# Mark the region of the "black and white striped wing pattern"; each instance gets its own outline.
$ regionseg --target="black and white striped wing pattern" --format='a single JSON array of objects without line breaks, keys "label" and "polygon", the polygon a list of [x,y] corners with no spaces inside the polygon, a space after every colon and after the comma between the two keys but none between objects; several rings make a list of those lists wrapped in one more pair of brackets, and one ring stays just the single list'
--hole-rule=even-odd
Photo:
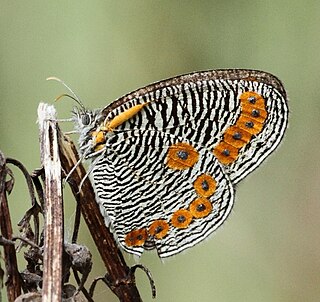
[{"label": "black and white striped wing pattern", "polygon": [[167,257],[178,253],[192,246],[206,238],[224,222],[232,208],[234,200],[234,185],[252,171],[279,145],[287,126],[288,110],[285,90],[279,80],[268,73],[249,70],[218,70],[190,74],[159,82],[140,89],[121,98],[97,113],[87,134],[88,139],[79,142],[84,146],[91,145],[92,151],[100,154],[93,167],[93,178],[98,200],[107,222],[111,227],[120,245],[128,252],[139,255],[146,249],[156,249],[160,257]]},{"label": "black and white striped wing pattern", "polygon": [[[226,219],[232,207],[234,198],[234,192],[232,184],[228,176],[224,173],[223,168],[211,152],[202,146],[193,144],[198,154],[199,158],[192,168],[177,170],[169,168],[167,162],[170,147],[178,143],[178,139],[162,132],[154,133],[151,137],[149,132],[137,130],[115,134],[107,146],[107,152],[105,158],[96,164],[93,173],[96,189],[99,199],[107,213],[113,229],[121,246],[127,251],[139,255],[146,249],[156,248],[160,257],[166,257],[177,253],[200,242],[217,228]],[[196,189],[194,184],[202,178],[207,180],[208,191]],[[199,207],[198,218],[189,214],[192,206]],[[182,216],[175,221],[173,214]],[[141,236],[142,244],[136,244]],[[201,206],[211,211],[201,210]],[[150,232],[154,236],[147,236]]]}]

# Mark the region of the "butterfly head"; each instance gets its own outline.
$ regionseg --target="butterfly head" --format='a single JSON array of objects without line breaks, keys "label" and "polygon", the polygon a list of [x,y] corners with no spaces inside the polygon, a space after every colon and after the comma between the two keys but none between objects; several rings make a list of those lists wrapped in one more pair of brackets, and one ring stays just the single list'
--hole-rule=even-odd
[{"label": "butterfly head", "polygon": [[72,113],[75,126],[75,130],[80,134],[79,139],[79,147],[81,155],[87,158],[94,156],[95,153],[102,149],[101,147],[104,146],[105,139],[103,130],[101,132],[101,126],[103,119],[101,115],[101,109],[92,110],[83,108],[75,107]]}]

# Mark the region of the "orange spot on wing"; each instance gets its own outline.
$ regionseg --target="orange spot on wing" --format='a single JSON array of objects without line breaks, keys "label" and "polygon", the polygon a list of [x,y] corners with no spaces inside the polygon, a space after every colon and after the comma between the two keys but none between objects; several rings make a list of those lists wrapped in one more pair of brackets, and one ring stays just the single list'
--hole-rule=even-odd
[{"label": "orange spot on wing", "polygon": [[224,141],[229,144],[237,148],[240,148],[247,144],[251,139],[252,135],[248,132],[236,126],[231,126],[225,131],[224,136]]},{"label": "orange spot on wing", "polygon": [[241,94],[240,97],[241,107],[247,104],[253,105],[257,108],[265,109],[265,101],[263,97],[259,94],[251,91],[249,91]]},{"label": "orange spot on wing", "polygon": [[242,129],[248,132],[253,135],[260,133],[263,127],[263,123],[261,123],[257,121],[251,117],[242,115],[243,116],[240,116],[236,123],[237,126]]},{"label": "orange spot on wing", "polygon": [[128,246],[143,246],[148,237],[146,229],[137,229],[139,230],[134,230],[128,233],[125,238],[125,244]]},{"label": "orange spot on wing", "polygon": [[216,186],[216,182],[213,177],[207,174],[203,174],[199,176],[198,176],[196,180],[194,182],[194,188],[198,195],[202,196],[203,197],[207,197],[211,196],[215,192]]},{"label": "orange spot on wing", "polygon": [[165,220],[161,219],[153,221],[149,228],[149,234],[157,239],[161,239],[166,236],[169,230],[169,225]]},{"label": "orange spot on wing", "polygon": [[264,123],[266,119],[267,115],[267,111],[264,109],[255,108],[254,106],[246,105],[242,107],[242,111],[241,115],[244,116],[248,117],[259,123]]},{"label": "orange spot on wing", "polygon": [[199,155],[197,151],[194,147],[187,143],[183,143],[179,142],[179,143],[171,145],[169,148],[167,155],[167,164],[169,168],[174,169],[181,170],[190,168],[195,165],[196,162],[198,161]]},{"label": "orange spot on wing", "polygon": [[191,222],[193,217],[193,216],[190,211],[189,211],[185,209],[180,209],[173,213],[171,220],[172,225],[177,228],[187,228]]},{"label": "orange spot on wing", "polygon": [[193,201],[190,205],[189,209],[194,218],[201,218],[205,217],[211,213],[212,209],[212,205],[210,201],[209,201],[205,198],[197,198],[197,199]]},{"label": "orange spot on wing", "polygon": [[235,147],[223,141],[222,141],[214,148],[213,152],[214,154],[217,158],[222,164],[229,164],[233,162],[237,159],[238,153],[238,149]]}]

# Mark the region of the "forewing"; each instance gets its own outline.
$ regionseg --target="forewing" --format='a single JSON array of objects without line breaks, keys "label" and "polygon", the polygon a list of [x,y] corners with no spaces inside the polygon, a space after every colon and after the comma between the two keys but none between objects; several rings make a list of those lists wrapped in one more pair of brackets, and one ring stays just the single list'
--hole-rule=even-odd
[{"label": "forewing", "polygon": [[[151,85],[136,91],[120,99],[104,109],[103,114],[107,120],[111,120],[122,112],[138,104],[147,104],[138,114],[118,127],[117,131],[124,131],[134,129],[165,132],[175,137],[199,144],[212,152],[224,166],[226,172],[234,184],[238,182],[260,165],[262,161],[276,149],[282,139],[287,126],[288,112],[286,94],[280,81],[270,74],[264,72],[248,70],[217,70],[219,71],[201,72],[178,77]],[[242,137],[236,141],[231,136],[238,133],[240,128]],[[226,149],[231,153],[227,159],[221,152]],[[249,101],[252,96],[256,97],[258,102],[254,104]]]}]

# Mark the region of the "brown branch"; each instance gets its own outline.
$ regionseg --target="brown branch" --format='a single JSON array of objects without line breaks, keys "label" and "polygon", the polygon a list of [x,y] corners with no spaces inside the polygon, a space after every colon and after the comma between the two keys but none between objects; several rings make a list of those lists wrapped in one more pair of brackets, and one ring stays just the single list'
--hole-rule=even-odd
[{"label": "brown branch", "polygon": [[[79,193],[80,182],[86,177],[86,171],[80,163],[68,179],[73,193],[80,207],[82,214],[103,261],[108,272],[108,280],[111,282],[110,287],[117,296],[121,302],[138,302],[142,301],[135,283],[134,276],[130,273],[130,269],[125,262],[122,253],[118,248],[112,234],[105,225],[104,220],[100,212],[99,207],[95,199],[95,195],[91,184],[87,176],[84,182]],[[71,169],[78,163],[79,157],[76,149],[73,143],[59,131],[58,136],[60,151],[60,157],[63,169],[66,174],[70,173]]]},{"label": "brown branch", "polygon": [[[6,167],[6,160],[3,154],[0,151],[0,230],[3,237],[8,240],[12,239],[13,233],[10,215],[7,199],[7,185],[6,179],[7,175],[12,175],[11,171]],[[4,244],[4,255],[6,271],[7,276],[7,280],[5,284],[7,289],[7,297],[10,302],[15,300],[21,293],[21,280],[18,271],[16,253],[14,245],[8,244]]]},{"label": "brown branch", "polygon": [[44,198],[45,207],[44,212],[45,216],[44,227],[44,246],[43,269],[42,301],[60,302],[62,298],[62,265],[63,239],[63,209],[62,198],[61,175],[61,166],[59,156],[57,134],[57,124],[55,120],[55,111],[54,107],[41,103],[38,108],[38,116],[40,135],[40,147],[41,161],[45,174],[45,189]]}]

